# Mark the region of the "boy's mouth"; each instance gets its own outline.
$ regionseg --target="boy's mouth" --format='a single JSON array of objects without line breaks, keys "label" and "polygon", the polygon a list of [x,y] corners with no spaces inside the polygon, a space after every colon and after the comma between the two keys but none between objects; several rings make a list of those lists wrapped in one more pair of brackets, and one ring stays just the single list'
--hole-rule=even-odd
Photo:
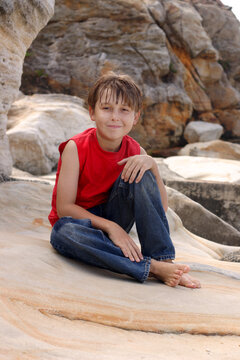
[{"label": "boy's mouth", "polygon": [[119,125],[108,125],[108,127],[113,128],[121,128],[121,126]]}]

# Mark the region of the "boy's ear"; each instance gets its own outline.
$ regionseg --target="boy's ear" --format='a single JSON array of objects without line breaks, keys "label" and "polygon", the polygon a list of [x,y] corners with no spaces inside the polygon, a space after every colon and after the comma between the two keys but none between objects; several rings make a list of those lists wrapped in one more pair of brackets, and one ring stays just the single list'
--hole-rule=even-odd
[{"label": "boy's ear", "polygon": [[140,115],[141,112],[139,110],[136,114],[135,112],[134,120],[133,124],[136,125],[139,119]]},{"label": "boy's ear", "polygon": [[92,121],[95,121],[94,115],[94,111],[90,105],[89,108],[89,114]]}]

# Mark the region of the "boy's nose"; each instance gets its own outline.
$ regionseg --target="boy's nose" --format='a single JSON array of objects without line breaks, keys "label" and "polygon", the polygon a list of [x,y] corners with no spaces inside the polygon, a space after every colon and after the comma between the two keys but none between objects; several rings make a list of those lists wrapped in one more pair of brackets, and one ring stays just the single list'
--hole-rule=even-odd
[{"label": "boy's nose", "polygon": [[113,111],[112,116],[112,120],[117,121],[119,120],[119,112],[117,111]]}]

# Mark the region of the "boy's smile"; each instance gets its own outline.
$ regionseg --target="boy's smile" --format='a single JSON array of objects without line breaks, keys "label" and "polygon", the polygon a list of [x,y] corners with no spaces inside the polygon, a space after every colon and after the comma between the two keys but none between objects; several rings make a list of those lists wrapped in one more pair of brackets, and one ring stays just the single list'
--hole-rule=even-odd
[{"label": "boy's smile", "polygon": [[132,108],[123,101],[122,97],[116,98],[116,94],[111,93],[109,97],[109,93],[106,89],[101,97],[96,104],[95,109],[89,108],[90,116],[92,121],[95,121],[97,130],[96,132],[98,141],[103,150],[113,152],[118,151],[121,145],[122,138],[130,132],[133,126],[137,123],[140,113],[141,112],[136,113]]}]

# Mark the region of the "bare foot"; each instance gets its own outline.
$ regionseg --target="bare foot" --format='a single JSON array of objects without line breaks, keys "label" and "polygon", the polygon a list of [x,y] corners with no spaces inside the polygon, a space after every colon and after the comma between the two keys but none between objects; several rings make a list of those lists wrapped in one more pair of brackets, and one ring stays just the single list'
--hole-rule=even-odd
[{"label": "bare foot", "polygon": [[190,288],[201,288],[201,285],[199,280],[195,279],[188,274],[183,274],[179,282],[179,285],[184,286]]},{"label": "bare foot", "polygon": [[167,285],[173,287],[177,286],[181,280],[184,273],[186,273],[190,270],[189,266],[181,264],[175,264],[171,262],[165,261],[159,261],[152,259],[151,260],[150,271],[150,275],[152,275],[158,279],[162,281]]}]

